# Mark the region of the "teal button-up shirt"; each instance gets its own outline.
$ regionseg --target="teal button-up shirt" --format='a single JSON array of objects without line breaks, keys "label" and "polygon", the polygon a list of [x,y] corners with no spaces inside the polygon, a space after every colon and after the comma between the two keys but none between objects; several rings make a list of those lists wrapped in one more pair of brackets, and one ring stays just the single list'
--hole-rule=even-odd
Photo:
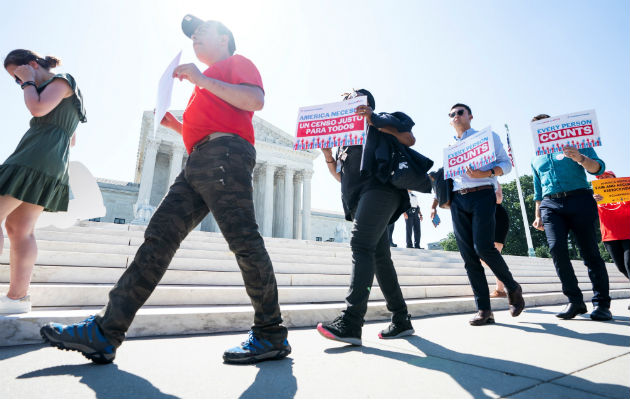
[{"label": "teal button-up shirt", "polygon": [[[590,185],[586,178],[585,168],[567,156],[559,160],[556,158],[559,153],[553,153],[534,157],[531,163],[533,172],[534,194],[534,201],[541,201],[544,196],[563,192],[567,192],[579,189],[589,189]],[[579,149],[580,153],[596,161],[600,164],[600,170],[590,175],[597,175],[602,174],[605,170],[605,163],[598,156],[593,148]]]}]

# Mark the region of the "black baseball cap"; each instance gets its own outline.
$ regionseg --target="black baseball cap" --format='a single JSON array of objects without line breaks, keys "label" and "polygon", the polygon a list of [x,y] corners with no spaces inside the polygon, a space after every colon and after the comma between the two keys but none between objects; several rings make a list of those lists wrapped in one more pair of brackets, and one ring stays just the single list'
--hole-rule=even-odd
[{"label": "black baseball cap", "polygon": [[183,19],[181,25],[184,33],[187,37],[191,38],[194,33],[199,26],[205,23],[211,23],[216,25],[219,34],[224,34],[228,36],[228,50],[232,55],[235,50],[235,42],[234,37],[231,31],[222,23],[218,21],[212,20],[204,21],[199,18],[194,16],[190,14],[186,14]]}]

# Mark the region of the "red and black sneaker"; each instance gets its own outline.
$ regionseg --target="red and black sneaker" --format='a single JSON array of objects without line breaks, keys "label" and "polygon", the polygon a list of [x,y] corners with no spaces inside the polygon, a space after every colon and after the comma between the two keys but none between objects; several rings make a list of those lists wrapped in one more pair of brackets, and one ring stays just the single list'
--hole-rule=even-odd
[{"label": "red and black sneaker", "polygon": [[318,332],[323,336],[328,339],[334,340],[351,344],[357,346],[362,345],[361,336],[362,332],[362,328],[345,320],[341,315],[333,321],[329,323],[318,323],[317,328]]}]

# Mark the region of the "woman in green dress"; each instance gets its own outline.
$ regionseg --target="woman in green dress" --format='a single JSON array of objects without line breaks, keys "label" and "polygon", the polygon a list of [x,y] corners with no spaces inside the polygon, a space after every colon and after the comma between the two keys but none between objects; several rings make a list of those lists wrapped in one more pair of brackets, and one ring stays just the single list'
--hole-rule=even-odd
[{"label": "woman in green dress", "polygon": [[[10,242],[10,282],[8,294],[0,296],[0,313],[17,313],[30,311],[31,303],[28,294],[32,272],[37,256],[37,247],[34,234],[35,223],[42,212],[66,211],[69,203],[68,164],[69,147],[74,144],[74,132],[79,122],[86,122],[82,96],[72,76],[68,74],[55,74],[49,71],[60,63],[59,59],[48,56],[44,58],[29,50],[18,49],[9,53],[4,61],[5,69],[21,88],[26,106],[33,117],[30,122],[30,127],[19,143],[16,149],[0,167],[0,223],[4,223]],[[0,255],[3,250],[4,234],[0,227]]]}]

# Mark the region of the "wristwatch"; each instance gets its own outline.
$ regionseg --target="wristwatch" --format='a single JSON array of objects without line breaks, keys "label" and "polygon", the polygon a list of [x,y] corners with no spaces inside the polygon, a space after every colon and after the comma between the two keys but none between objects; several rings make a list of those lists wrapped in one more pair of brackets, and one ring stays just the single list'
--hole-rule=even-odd
[{"label": "wristwatch", "polygon": [[490,174],[491,179],[493,177],[495,177],[495,173],[494,169],[490,169],[491,175]]}]

